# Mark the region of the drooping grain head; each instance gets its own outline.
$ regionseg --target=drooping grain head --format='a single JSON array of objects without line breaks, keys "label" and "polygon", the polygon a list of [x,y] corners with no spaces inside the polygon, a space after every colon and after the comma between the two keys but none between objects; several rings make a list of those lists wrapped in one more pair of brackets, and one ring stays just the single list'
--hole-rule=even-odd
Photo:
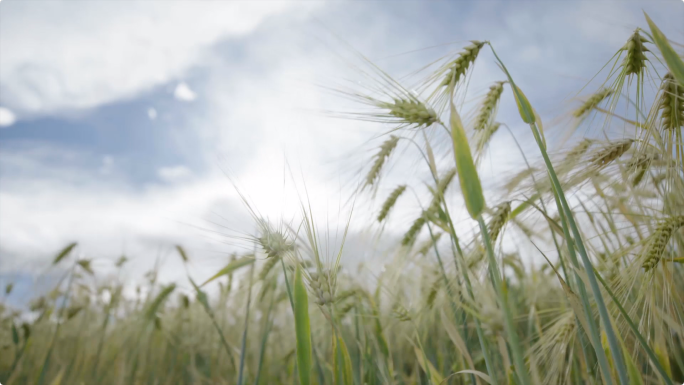
[{"label": "drooping grain head", "polygon": [[661,87],[661,94],[658,107],[661,111],[661,123],[663,128],[669,130],[675,130],[684,127],[684,88],[676,81],[671,73],[667,73],[664,77]]},{"label": "drooping grain head", "polygon": [[597,107],[601,102],[613,94],[613,90],[604,88],[591,95],[580,107],[573,111],[573,116],[578,119],[583,117],[587,115]]},{"label": "drooping grain head", "polygon": [[656,267],[662,258],[670,239],[675,232],[684,225],[684,216],[678,216],[676,217],[668,218],[659,225],[655,231],[649,238],[648,244],[643,255],[643,261],[642,266],[646,272]]},{"label": "drooping grain head", "polygon": [[503,92],[503,86],[506,81],[499,81],[492,85],[485,98],[477,116],[474,127],[475,130],[482,130],[493,123],[494,115],[497,105]]},{"label": "drooping grain head", "polygon": [[644,43],[650,43],[650,41],[644,37],[640,35],[638,28],[620,50],[627,52],[622,64],[626,76],[631,75],[639,75],[645,69],[647,58],[645,53],[650,51],[645,47]]},{"label": "drooping grain head", "polygon": [[402,124],[413,125],[417,127],[427,127],[438,121],[437,113],[433,109],[417,99],[413,98],[414,99],[395,99],[393,103],[386,103],[385,108],[389,109],[389,113],[390,115],[400,119]]},{"label": "drooping grain head", "polygon": [[601,148],[595,153],[591,159],[591,162],[596,166],[602,167],[607,165],[615,160],[619,158],[626,152],[630,149],[634,141],[633,139],[627,139],[615,142],[611,142]]},{"label": "drooping grain head", "polygon": [[476,41],[472,41],[470,45],[464,48],[464,49],[454,61],[449,65],[449,69],[441,84],[444,87],[457,84],[465,74],[469,67],[476,59],[485,42]]},{"label": "drooping grain head", "polygon": [[379,150],[374,157],[375,160],[369,172],[366,177],[366,186],[372,186],[379,176],[383,166],[385,162],[392,152],[396,147],[400,138],[393,135],[381,145]]},{"label": "drooping grain head", "polygon": [[388,215],[390,211],[394,206],[399,197],[403,194],[406,189],[406,185],[400,185],[393,190],[383,204],[377,218],[377,222],[382,222]]},{"label": "drooping grain head", "polygon": [[413,244],[417,236],[422,228],[426,223],[425,214],[423,214],[418,218],[417,218],[409,229],[405,234],[402,240],[402,246],[408,246]]},{"label": "drooping grain head", "polygon": [[489,224],[489,231],[492,244],[495,243],[502,230],[508,219],[511,212],[511,207],[510,202],[505,202],[496,207]]}]

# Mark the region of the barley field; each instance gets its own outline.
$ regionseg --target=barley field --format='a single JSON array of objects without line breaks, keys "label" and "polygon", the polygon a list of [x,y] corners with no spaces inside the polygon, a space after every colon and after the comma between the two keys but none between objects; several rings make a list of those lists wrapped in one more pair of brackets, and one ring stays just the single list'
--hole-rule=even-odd
[{"label": "barley field", "polygon": [[[349,178],[356,188],[345,204],[350,217],[356,214],[352,207],[373,207],[373,221],[366,226],[380,239],[397,209],[414,201],[418,191],[428,191],[401,237],[391,238],[382,268],[370,283],[342,258],[346,223],[321,223],[303,197],[299,216],[291,221],[263,217],[247,195],[240,195],[258,231],[241,235],[240,242],[254,251],[232,254],[223,269],[208,277],[187,276],[187,282],[160,284],[155,270],[149,272],[146,283],[134,288],[123,278],[98,278],[88,258],[79,258],[77,242],[55,251],[51,268],[64,273],[50,292],[32,300],[26,310],[13,309],[5,300],[0,305],[0,384],[9,385],[332,384],[478,384],[681,384],[684,380],[684,66],[681,43],[667,38],[646,14],[642,26],[626,36],[610,61],[595,69],[601,86],[579,90],[574,103],[558,107],[558,120],[543,122],[522,88],[516,86],[516,76],[527,69],[506,66],[506,57],[496,55],[497,42],[476,40],[398,80],[352,48],[347,49],[364,86],[335,87],[332,93],[356,104],[357,111],[329,111],[330,119],[355,119],[377,123],[378,135],[369,139],[375,146],[362,171]],[[516,174],[496,175],[494,187],[481,183],[481,169],[491,139],[503,135],[525,160],[526,168]],[[496,113],[507,94],[517,106],[520,120],[532,131],[535,152],[524,152],[507,125]],[[500,66],[500,74],[486,91],[473,95],[467,87],[469,75],[484,57]],[[423,183],[387,183],[389,172],[400,180],[402,173],[391,165],[411,161],[422,171]],[[185,264],[199,262],[182,245],[174,245],[176,257]],[[329,227],[343,228],[341,242],[329,242]],[[13,284],[4,287],[3,300],[12,296]],[[115,265],[123,270],[129,261],[123,256]]]}]

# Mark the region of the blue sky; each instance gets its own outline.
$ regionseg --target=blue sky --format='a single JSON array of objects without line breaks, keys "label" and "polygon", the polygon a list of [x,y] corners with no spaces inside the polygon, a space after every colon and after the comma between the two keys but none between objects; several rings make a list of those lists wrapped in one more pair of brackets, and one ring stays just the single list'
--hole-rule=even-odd
[{"label": "blue sky", "polygon": [[[446,54],[456,52],[471,39],[490,40],[544,120],[549,123],[622,45],[637,26],[644,27],[644,9],[674,41],[684,41],[684,3],[678,0],[641,2],[509,1],[370,1],[133,2],[3,1],[0,8],[0,274],[41,270],[59,248],[71,241],[81,241],[80,253],[96,259],[95,269],[106,272],[121,253],[132,255],[138,266],[132,274],[140,274],[179,242],[207,261],[206,270],[223,263],[225,253],[235,247],[220,237],[196,228],[216,221],[239,232],[249,232],[249,218],[223,171],[227,170],[262,213],[276,218],[296,212],[298,198],[292,186],[282,187],[287,160],[317,208],[335,211],[348,192],[343,187],[352,170],[368,161],[372,148],[366,141],[383,127],[325,117],[318,111],[351,107],[316,85],[330,85],[358,77],[339,57],[350,58],[348,49],[333,33],[395,76],[401,77]],[[480,56],[472,74],[470,89],[477,95],[502,76],[489,52]],[[495,137],[488,165],[520,163],[507,139]],[[515,104],[504,98],[499,115],[525,142],[530,140],[516,115]],[[168,280],[185,275],[170,261]]]}]

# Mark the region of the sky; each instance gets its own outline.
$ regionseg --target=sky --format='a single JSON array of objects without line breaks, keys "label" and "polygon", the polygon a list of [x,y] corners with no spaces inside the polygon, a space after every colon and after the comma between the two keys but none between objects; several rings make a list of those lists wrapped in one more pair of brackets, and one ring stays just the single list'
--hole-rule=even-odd
[{"label": "sky", "polygon": [[[551,122],[625,42],[636,27],[646,27],[642,11],[646,11],[672,40],[684,42],[684,3],[680,1],[393,1],[124,1],[33,1],[3,0],[0,7],[0,284],[24,278],[24,291],[36,283],[25,278],[45,275],[53,256],[69,242],[79,241],[78,254],[92,260],[96,272],[110,272],[114,261],[123,253],[133,260],[128,274],[135,279],[160,260],[165,261],[164,279],[175,280],[186,274],[172,250],[181,243],[195,261],[190,270],[204,277],[225,263],[228,254],[251,246],[230,236],[254,234],[253,223],[235,185],[261,214],[275,220],[295,218],[304,200],[327,222],[322,230],[339,236],[351,211],[349,199],[354,172],[368,163],[379,142],[368,140],[387,130],[382,125],[334,118],[324,112],[359,108],[329,90],[337,85],[364,85],[351,65],[360,53],[399,80],[445,54],[457,52],[471,40],[489,40],[545,121]],[[483,166],[492,178],[500,167],[523,162],[505,135],[494,138]],[[503,77],[490,52],[482,52],[471,75],[470,91],[482,95],[490,83]],[[509,95],[503,98],[498,119],[508,124],[527,150],[531,140]],[[369,215],[381,204],[362,197],[355,202],[350,229],[360,235]],[[351,252],[356,261],[374,257],[359,235]],[[422,174],[410,166],[392,171],[395,179]],[[404,231],[416,214],[397,215],[397,231]],[[381,187],[377,196],[385,195],[393,186]]]}]

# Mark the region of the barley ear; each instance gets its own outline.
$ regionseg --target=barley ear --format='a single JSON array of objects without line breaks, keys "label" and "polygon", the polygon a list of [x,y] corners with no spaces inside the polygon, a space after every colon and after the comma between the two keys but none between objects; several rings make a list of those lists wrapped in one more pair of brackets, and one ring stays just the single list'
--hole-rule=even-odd
[{"label": "barley ear", "polygon": [[389,114],[397,118],[398,118],[406,124],[418,127],[424,126],[427,127],[438,121],[437,113],[431,107],[416,99],[395,99],[394,103],[387,103],[382,106],[390,110]]},{"label": "barley ear", "polygon": [[648,271],[656,267],[661,260],[670,239],[675,232],[684,225],[684,216],[675,217],[669,218],[661,223],[649,239],[648,247],[646,249],[644,253],[642,267],[647,271]]},{"label": "barley ear", "polygon": [[383,204],[379,214],[377,218],[378,222],[382,222],[386,218],[398,199],[404,192],[406,188],[406,185],[400,185],[393,190]]},{"label": "barley ear", "polygon": [[684,86],[678,84],[671,73],[667,73],[663,78],[663,81],[661,87],[662,92],[658,106],[658,109],[661,110],[661,124],[664,129],[671,130],[675,130],[684,126]]},{"label": "barley ear", "polygon": [[649,41],[641,36],[638,28],[628,40],[621,50],[627,51],[622,63],[626,75],[640,75],[644,68],[645,68],[647,59],[645,55],[649,50],[643,44]]},{"label": "barley ear", "polygon": [[422,229],[426,222],[426,217],[425,219],[426,214],[423,212],[419,218],[417,218],[409,229],[405,234],[402,240],[402,246],[409,246],[413,244],[418,234]]},{"label": "barley ear", "polygon": [[599,167],[603,167],[614,161],[619,158],[630,149],[634,141],[635,140],[630,139],[627,139],[615,142],[612,142],[601,148],[597,150],[597,151],[591,159],[591,161],[595,166]]},{"label": "barley ear", "polygon": [[380,150],[376,153],[374,162],[365,179],[365,186],[372,186],[378,178],[382,168],[385,162],[398,143],[399,137],[393,135],[380,146]]},{"label": "barley ear", "polygon": [[484,46],[485,42],[475,41],[471,41],[472,44],[464,48],[464,49],[454,61],[450,64],[450,68],[443,80],[441,86],[445,87],[452,86],[459,82],[462,77],[463,77],[470,66],[476,59],[482,47]]},{"label": "barley ear", "polygon": [[483,130],[489,125],[493,123],[494,113],[497,105],[503,92],[504,81],[499,81],[490,87],[490,89],[485,97],[484,101],[477,116],[475,124],[475,130]]},{"label": "barley ear", "polygon": [[613,94],[613,90],[605,88],[601,89],[593,94],[578,108],[572,113],[575,118],[581,118],[587,115],[592,111],[604,100]]},{"label": "barley ear", "polygon": [[497,207],[491,219],[488,227],[489,227],[490,236],[492,243],[496,243],[496,241],[502,229],[508,220],[511,213],[511,207],[510,202],[505,202]]}]

